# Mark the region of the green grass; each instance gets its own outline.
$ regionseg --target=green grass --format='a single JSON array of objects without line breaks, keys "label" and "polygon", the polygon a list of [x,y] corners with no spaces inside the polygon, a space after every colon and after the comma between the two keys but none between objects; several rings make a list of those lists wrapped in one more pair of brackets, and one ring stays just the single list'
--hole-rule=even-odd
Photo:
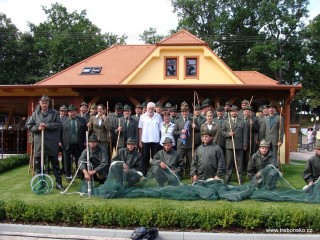
[{"label": "green grass", "polygon": [[[67,203],[72,204],[76,202],[84,204],[102,204],[107,201],[108,204],[117,205],[123,205],[139,207],[143,208],[148,207],[152,208],[153,206],[161,204],[168,204],[174,207],[195,208],[200,206],[204,208],[208,207],[213,208],[218,208],[222,206],[230,205],[244,207],[268,208],[276,205],[279,206],[283,206],[292,205],[292,207],[305,208],[311,207],[309,204],[302,203],[274,202],[262,202],[251,200],[246,200],[239,202],[229,202],[221,200],[215,201],[207,201],[203,200],[191,201],[181,201],[165,199],[142,198],[134,199],[128,199],[124,198],[116,199],[106,199],[98,197],[90,197],[84,196],[80,197],[80,194],[77,194],[80,188],[80,179],[76,179],[65,195],[62,195],[59,190],[54,189],[50,194],[44,195],[36,195],[31,190],[30,184],[32,176],[28,174],[28,166],[22,166],[4,173],[0,175],[0,182],[5,184],[1,184],[0,199],[6,201],[19,199],[28,202],[46,202],[50,201]],[[284,177],[292,186],[300,190],[305,184],[302,178],[303,165],[283,165]],[[190,184],[190,178],[185,178],[181,181],[186,184]],[[66,187],[67,183],[63,181],[63,185]],[[237,185],[236,180],[232,184]],[[312,207],[318,206],[320,209],[320,204]]]},{"label": "green grass", "polygon": [[[211,201],[207,200],[183,201],[155,198],[127,198],[107,199],[96,197],[80,196],[79,192],[81,181],[77,178],[70,188],[68,194],[62,195],[59,190],[54,189],[49,195],[36,195],[31,190],[30,183],[32,176],[28,174],[28,166],[21,166],[0,174],[1,187],[0,196],[0,218],[5,221],[29,224],[42,224],[72,226],[120,228],[132,229],[138,226],[156,226],[163,230],[193,231],[250,232],[264,232],[266,228],[283,227],[302,228],[312,228],[315,232],[319,232],[320,226],[317,221],[320,215],[320,204],[312,204],[288,202],[274,202],[251,200],[245,200],[238,202],[231,202],[223,200]],[[302,177],[303,165],[283,165],[284,177],[293,187],[300,189],[305,185]],[[190,184],[190,178],[186,177],[181,181],[186,184]],[[232,184],[237,185],[235,175]],[[65,188],[68,183],[63,182]]]}]

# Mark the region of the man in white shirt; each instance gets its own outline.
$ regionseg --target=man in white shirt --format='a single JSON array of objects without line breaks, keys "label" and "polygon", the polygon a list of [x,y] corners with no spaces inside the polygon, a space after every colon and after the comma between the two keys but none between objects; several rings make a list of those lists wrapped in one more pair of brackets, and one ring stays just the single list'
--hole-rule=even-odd
[{"label": "man in white shirt", "polygon": [[159,148],[160,136],[160,125],[163,121],[160,115],[154,112],[155,110],[155,103],[149,102],[147,105],[147,109],[146,113],[145,113],[140,116],[138,128],[139,128],[139,145],[142,149],[142,156],[141,169],[144,176],[146,175],[150,162],[150,150],[152,159]]}]

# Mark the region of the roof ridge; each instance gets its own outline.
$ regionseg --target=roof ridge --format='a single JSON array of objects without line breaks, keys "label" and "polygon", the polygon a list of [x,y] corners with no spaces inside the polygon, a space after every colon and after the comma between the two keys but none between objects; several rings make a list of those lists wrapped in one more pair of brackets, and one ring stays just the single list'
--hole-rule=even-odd
[{"label": "roof ridge", "polygon": [[[160,46],[163,45],[184,45],[188,44],[189,45],[208,45],[207,43],[202,40],[185,29],[183,29],[170,36],[157,43],[156,45]],[[181,39],[183,34],[185,34],[187,35],[187,39],[184,39],[184,41],[180,41],[183,39]],[[184,36],[183,36],[184,38],[186,37]]]}]

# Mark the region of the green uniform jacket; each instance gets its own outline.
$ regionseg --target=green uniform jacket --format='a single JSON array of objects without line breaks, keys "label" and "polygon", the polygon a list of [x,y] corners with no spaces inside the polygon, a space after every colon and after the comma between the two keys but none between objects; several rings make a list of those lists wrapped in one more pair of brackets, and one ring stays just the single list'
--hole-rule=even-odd
[{"label": "green uniform jacket", "polygon": [[35,148],[34,157],[41,157],[41,131],[38,130],[40,123],[45,123],[47,126],[44,131],[44,155],[49,156],[58,156],[59,147],[61,122],[58,111],[54,109],[48,109],[47,113],[43,114],[41,110],[32,112],[32,115],[27,124],[27,128],[34,134],[34,140]]},{"label": "green uniform jacket", "polygon": [[204,180],[218,176],[221,178],[225,173],[225,161],[223,152],[220,146],[216,144],[212,143],[211,144],[205,145],[201,145],[196,149],[191,165],[190,175],[193,176],[197,175],[199,179]]},{"label": "green uniform jacket", "polygon": [[137,171],[140,171],[141,163],[141,154],[135,149],[134,151],[130,152],[129,152],[127,148],[122,148],[118,150],[116,155],[112,158],[112,161],[122,161],[126,163],[128,165],[129,169],[133,169]]},{"label": "green uniform jacket", "polygon": [[316,154],[314,156],[309,159],[306,165],[303,173],[303,177],[305,181],[305,182],[309,183],[311,181],[317,181],[317,180],[320,176],[320,156]]},{"label": "green uniform jacket", "polygon": [[[104,177],[106,177],[108,173],[108,169],[109,159],[108,154],[104,147],[97,145],[97,147],[93,152],[90,148],[89,151],[89,158],[94,170]],[[80,170],[86,169],[87,167],[87,150],[85,149],[82,153],[78,161],[78,165],[81,165]]]},{"label": "green uniform jacket", "polygon": [[243,119],[237,118],[237,122],[235,123],[231,122],[231,130],[230,127],[229,118],[224,121],[221,133],[225,138],[226,144],[226,149],[233,149],[232,137],[228,135],[230,131],[234,132],[234,138],[233,136],[234,141],[235,149],[242,149],[249,146],[249,141],[248,137],[249,135],[249,131],[248,126],[244,123]]},{"label": "green uniform jacket", "polygon": [[247,169],[247,174],[249,179],[251,180],[257,172],[258,172],[264,168],[269,165],[273,165],[276,167],[278,167],[277,161],[274,159],[273,154],[270,150],[268,152],[266,156],[264,158],[261,154],[259,150],[250,158]]},{"label": "green uniform jacket", "polygon": [[184,167],[184,163],[183,160],[178,152],[173,149],[172,149],[168,152],[167,152],[163,149],[156,153],[154,157],[151,161],[151,165],[155,165],[159,166],[161,162],[163,162],[172,170],[178,175],[181,177],[183,172]]}]

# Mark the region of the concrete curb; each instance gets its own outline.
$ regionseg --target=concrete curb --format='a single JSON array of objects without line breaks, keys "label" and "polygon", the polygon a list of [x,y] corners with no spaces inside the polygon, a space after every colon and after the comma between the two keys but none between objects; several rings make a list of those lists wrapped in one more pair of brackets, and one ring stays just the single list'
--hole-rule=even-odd
[{"label": "concrete curb", "polygon": [[[52,235],[70,237],[70,239],[77,239],[77,235],[81,239],[95,239],[95,237],[104,238],[129,239],[133,231],[131,230],[108,229],[86,228],[63,227],[55,226],[24,225],[20,224],[0,224],[0,233],[31,233],[39,235],[42,234],[48,234]],[[253,240],[269,239],[272,240],[296,240],[294,239],[301,240],[316,240],[320,239],[320,235],[318,234],[266,234],[255,233],[251,234],[232,233],[214,233],[192,232],[172,232],[160,231],[159,234],[158,240],[196,240],[194,239],[203,240],[210,240],[214,239],[225,240],[235,240],[233,239],[242,240],[246,239]]]}]

